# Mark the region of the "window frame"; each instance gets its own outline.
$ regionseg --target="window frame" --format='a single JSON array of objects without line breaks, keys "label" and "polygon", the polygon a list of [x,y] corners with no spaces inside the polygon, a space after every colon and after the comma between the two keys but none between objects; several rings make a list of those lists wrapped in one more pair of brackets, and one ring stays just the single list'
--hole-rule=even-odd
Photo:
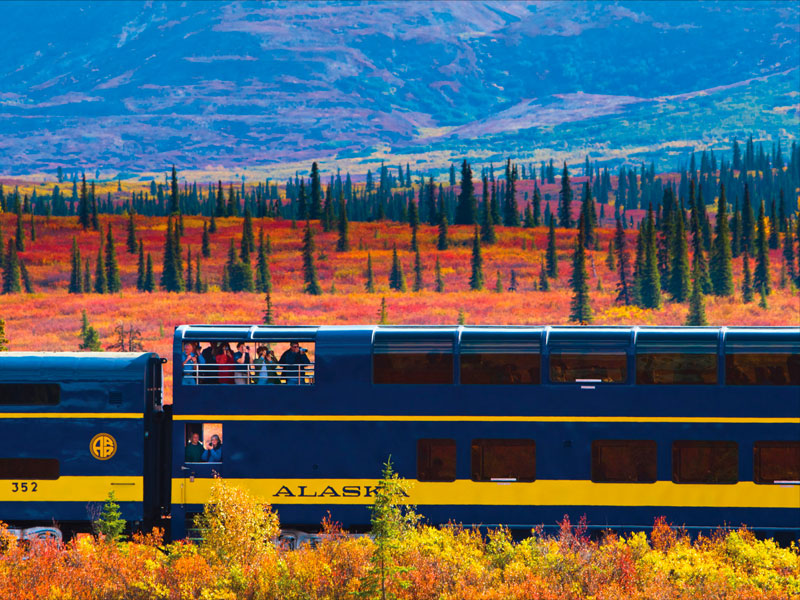
[{"label": "window frame", "polygon": [[[588,350],[569,347],[571,348],[551,348],[548,353],[547,360],[547,373],[548,383],[554,385],[588,385],[593,386],[600,385],[604,386],[615,385],[628,385],[630,381],[630,371],[629,367],[630,359],[630,354],[625,348],[618,348],[589,351]],[[553,356],[575,356],[586,357],[609,356],[622,357],[624,366],[624,370],[622,379],[618,381],[606,381],[596,378],[577,378],[571,381],[558,380],[553,377]]]},{"label": "window frame", "polygon": [[[536,481],[537,477],[537,463],[536,440],[527,438],[476,438],[471,441],[471,449],[470,479],[475,482],[486,483],[527,483]],[[533,453],[532,472],[532,477],[496,477],[482,478],[485,472],[484,461],[485,452],[487,447],[492,447],[492,445],[496,446],[517,447],[530,447]],[[480,449],[480,469],[476,469],[475,458],[476,460],[476,449]],[[481,478],[476,478],[476,473],[480,474]]]},{"label": "window frame", "polygon": [[[450,331],[425,331],[381,329],[375,331],[371,346],[371,385],[454,385],[456,381],[456,348],[454,332]],[[444,368],[436,375],[441,375],[441,380],[431,381],[422,381],[414,380],[408,377],[409,369],[405,369],[401,371],[387,367],[381,367],[387,373],[397,374],[389,380],[377,376],[376,365],[376,356],[393,356],[425,357],[441,355],[442,367],[449,360],[449,374]],[[417,373],[425,368],[412,370]],[[409,351],[397,351],[405,348]],[[414,352],[415,347],[420,350]],[[428,373],[435,372],[429,369]]]},{"label": "window frame", "polygon": [[[0,481],[20,480],[38,480],[53,481],[57,480],[61,477],[60,466],[60,461],[55,458],[38,458],[16,457],[9,457],[7,458],[0,458]],[[39,474],[31,473],[29,469],[34,466],[38,466],[42,468],[47,467],[54,470],[56,474],[53,478],[52,473],[42,475],[40,470]],[[19,474],[13,473],[7,474],[5,470],[8,466],[12,466],[13,471],[12,463],[25,472]],[[43,463],[38,465],[36,463]]]},{"label": "window frame", "polygon": [[[739,444],[734,440],[674,440],[672,443],[671,452],[672,482],[681,485],[693,484],[700,485],[731,485],[740,482],[739,471],[740,460],[739,453]],[[691,480],[680,475],[680,469],[681,465],[680,456],[681,449],[695,449],[706,448],[712,450],[712,455],[725,450],[733,449],[735,452],[735,459],[733,467],[735,478],[731,480],[714,481],[712,480]]]},{"label": "window frame", "polygon": [[[632,484],[651,484],[658,481],[658,445],[656,441],[651,439],[597,439],[592,441],[591,448],[591,474],[590,478],[593,483]],[[644,445],[649,446],[652,453],[652,463],[654,471],[654,475],[652,479],[631,481],[627,480],[607,479],[601,479],[598,477],[599,449],[601,445],[616,446],[628,446],[634,448],[638,445]],[[641,456],[642,447],[635,451]]]},{"label": "window frame", "polygon": [[[38,382],[34,383],[28,382],[21,382],[5,381],[0,383],[0,407],[25,406],[45,407],[46,406],[55,406],[59,405],[61,401],[62,389],[61,384],[57,382]],[[50,391],[44,395],[55,396],[55,401],[48,397],[46,402],[17,402],[3,401],[3,398],[7,398],[8,392],[2,391],[5,386],[10,387],[14,386],[22,388],[43,388]],[[24,389],[20,389],[17,394],[24,397]]]},{"label": "window frame", "polygon": [[[783,447],[794,448],[798,448],[798,453],[800,453],[800,441],[780,440],[763,440],[754,442],[753,447],[753,482],[760,485],[782,485],[778,482],[789,481],[796,481],[792,479],[783,479],[765,480],[761,475],[761,468],[760,451],[765,447],[779,448]],[[798,480],[800,480],[800,468],[798,474]]]}]

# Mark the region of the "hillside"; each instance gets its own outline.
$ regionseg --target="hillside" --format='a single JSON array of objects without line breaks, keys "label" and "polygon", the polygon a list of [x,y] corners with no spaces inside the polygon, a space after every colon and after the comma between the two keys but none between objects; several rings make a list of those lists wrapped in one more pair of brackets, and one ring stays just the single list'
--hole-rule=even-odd
[{"label": "hillside", "polygon": [[800,58],[797,3],[592,3],[446,2],[304,3],[10,2],[4,4],[4,51],[0,57],[3,89],[0,95],[0,173],[53,175],[57,165],[101,172],[106,177],[161,170],[174,163],[211,180],[218,172],[283,177],[313,158],[359,172],[389,156],[423,170],[440,169],[466,155],[482,165],[509,154],[533,162],[551,155],[577,162],[587,153],[600,160],[656,161],[659,167],[673,166],[693,148],[729,148],[731,137],[753,130],[757,139],[796,140]]}]

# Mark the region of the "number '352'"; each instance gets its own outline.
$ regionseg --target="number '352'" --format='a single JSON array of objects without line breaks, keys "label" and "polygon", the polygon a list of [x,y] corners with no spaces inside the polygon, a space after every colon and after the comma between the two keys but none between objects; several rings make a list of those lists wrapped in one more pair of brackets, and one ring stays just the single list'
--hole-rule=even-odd
[{"label": "number '352'", "polygon": [[12,482],[11,484],[12,488],[11,489],[12,493],[23,492],[36,492],[38,487],[37,482]]}]

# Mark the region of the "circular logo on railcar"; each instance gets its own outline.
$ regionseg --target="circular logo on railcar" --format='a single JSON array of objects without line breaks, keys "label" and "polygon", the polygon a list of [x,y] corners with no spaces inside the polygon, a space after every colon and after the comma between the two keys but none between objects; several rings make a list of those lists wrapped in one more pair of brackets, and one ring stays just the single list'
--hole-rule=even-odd
[{"label": "circular logo on railcar", "polygon": [[93,457],[99,460],[107,460],[114,456],[117,450],[117,443],[114,437],[106,433],[99,433],[93,437],[90,443],[90,451]]}]

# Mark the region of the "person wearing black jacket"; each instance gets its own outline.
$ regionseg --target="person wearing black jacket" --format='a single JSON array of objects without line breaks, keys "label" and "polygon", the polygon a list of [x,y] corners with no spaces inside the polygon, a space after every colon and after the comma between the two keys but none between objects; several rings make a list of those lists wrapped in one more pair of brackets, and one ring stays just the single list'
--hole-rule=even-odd
[{"label": "person wearing black jacket", "polygon": [[282,375],[290,385],[297,385],[305,383],[305,369],[302,365],[308,365],[310,362],[305,348],[301,349],[298,341],[291,341],[290,348],[283,353],[279,361],[280,365],[284,365],[282,369]]},{"label": "person wearing black jacket", "polygon": [[250,353],[250,348],[243,342],[239,342],[237,345],[237,352],[233,355],[235,371],[234,372],[234,383],[243,385],[249,383],[249,371],[251,362]]}]

